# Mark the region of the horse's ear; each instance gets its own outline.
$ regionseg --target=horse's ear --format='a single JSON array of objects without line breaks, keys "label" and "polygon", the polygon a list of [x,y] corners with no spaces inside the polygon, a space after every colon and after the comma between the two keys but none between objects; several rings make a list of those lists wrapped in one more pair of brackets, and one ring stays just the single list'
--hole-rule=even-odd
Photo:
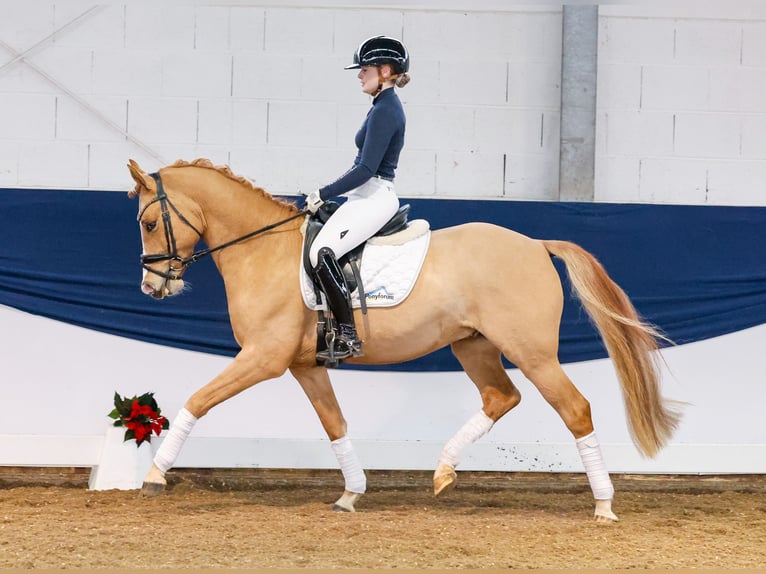
[{"label": "horse's ear", "polygon": [[137,185],[135,189],[131,190],[128,194],[131,198],[136,196],[139,192],[141,187],[151,190],[150,185],[153,180],[150,176],[146,174],[134,160],[130,159],[127,165],[131,175]]}]

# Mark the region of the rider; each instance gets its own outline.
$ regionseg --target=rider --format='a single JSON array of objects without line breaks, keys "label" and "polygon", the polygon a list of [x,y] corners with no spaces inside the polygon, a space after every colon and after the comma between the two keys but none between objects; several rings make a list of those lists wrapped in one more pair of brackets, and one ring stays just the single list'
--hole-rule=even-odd
[{"label": "rider", "polygon": [[[348,199],[332,215],[318,234],[309,253],[311,265],[339,327],[335,339],[333,356],[338,359],[362,355],[361,343],[355,327],[350,292],[337,260],[373,235],[397,212],[399,205],[393,182],[400,153],[404,143],[405,115],[394,86],[402,87],[408,83],[409,54],[400,40],[384,36],[375,36],[364,41],[355,52],[353,63],[344,69],[357,69],[362,91],[372,97],[372,106],[355,137],[355,141],[358,151],[352,167],[335,181],[307,195],[306,208],[314,214],[326,200],[344,194]],[[318,353],[318,358],[327,359],[331,355],[329,350]]]}]

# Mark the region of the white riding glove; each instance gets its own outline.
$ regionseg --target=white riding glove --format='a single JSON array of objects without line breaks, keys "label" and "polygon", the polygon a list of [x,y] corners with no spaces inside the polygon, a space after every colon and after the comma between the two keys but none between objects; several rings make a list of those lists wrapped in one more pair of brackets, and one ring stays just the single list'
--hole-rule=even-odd
[{"label": "white riding glove", "polygon": [[313,214],[322,206],[324,202],[321,198],[319,191],[315,190],[308,194],[305,199],[305,207]]}]

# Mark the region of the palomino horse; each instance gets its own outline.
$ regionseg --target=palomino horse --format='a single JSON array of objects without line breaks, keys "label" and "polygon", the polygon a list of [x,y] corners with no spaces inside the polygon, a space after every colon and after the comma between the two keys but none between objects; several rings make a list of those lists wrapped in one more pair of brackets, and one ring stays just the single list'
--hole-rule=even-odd
[{"label": "palomino horse", "polygon": [[[507,357],[538,389],[574,435],[595,499],[595,516],[598,521],[617,521],[611,507],[613,490],[594,431],[589,404],[565,374],[557,358],[560,319],[563,307],[562,284],[550,256],[562,258],[579,298],[598,329],[613,360],[622,389],[633,442],[644,455],[653,456],[666,444],[680,418],[659,393],[657,331],[640,319],[625,293],[613,282],[593,256],[572,242],[533,239],[492,224],[472,223],[434,231],[420,277],[408,298],[397,307],[369,309],[367,317],[357,316],[365,354],[348,362],[367,364],[391,364],[419,357],[448,345],[481,394],[482,408],[446,443],[433,477],[436,496],[453,487],[461,451],[487,433],[495,422],[518,404],[522,397],[504,370],[500,355]],[[185,268],[201,256],[211,254],[224,280],[232,329],[241,350],[224,371],[190,397],[173,422],[141,489],[146,495],[157,494],[165,487],[165,472],[172,467],[196,420],[216,405],[262,381],[279,376],[289,369],[309,398],[331,442],[345,480],[345,491],[333,508],[350,512],[367,486],[364,472],[347,435],[346,422],[334,394],[327,369],[315,364],[316,314],[303,304],[299,284],[303,213],[290,203],[277,200],[229,170],[201,159],[190,163],[181,161],[148,175],[132,159],[128,167],[137,187],[128,195],[139,198],[139,221],[143,246],[142,292],[157,299],[181,293]],[[193,252],[200,238],[209,248]]]}]

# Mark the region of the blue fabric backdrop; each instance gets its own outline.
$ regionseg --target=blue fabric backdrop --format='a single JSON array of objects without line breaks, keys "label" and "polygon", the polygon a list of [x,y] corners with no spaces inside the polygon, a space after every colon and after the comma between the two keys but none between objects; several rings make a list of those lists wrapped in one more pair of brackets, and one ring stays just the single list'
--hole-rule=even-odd
[{"label": "blue fabric backdrop", "polygon": [[[766,208],[600,204],[412,199],[412,217],[429,219],[433,229],[470,221],[486,221],[509,227],[532,237],[571,240],[592,252],[629,295],[640,312],[680,345],[766,323]],[[231,335],[222,281],[209,257],[191,266],[186,276],[193,289],[183,295],[158,302],[140,294],[140,236],[135,220],[137,204],[123,193],[50,190],[0,189],[0,304],[91,329],[168,346],[232,356],[239,350]],[[568,298],[562,321],[560,356],[563,363],[605,357],[605,349],[578,302]],[[447,348],[429,356],[384,370],[460,370]],[[570,287],[563,272],[566,293]]]}]

